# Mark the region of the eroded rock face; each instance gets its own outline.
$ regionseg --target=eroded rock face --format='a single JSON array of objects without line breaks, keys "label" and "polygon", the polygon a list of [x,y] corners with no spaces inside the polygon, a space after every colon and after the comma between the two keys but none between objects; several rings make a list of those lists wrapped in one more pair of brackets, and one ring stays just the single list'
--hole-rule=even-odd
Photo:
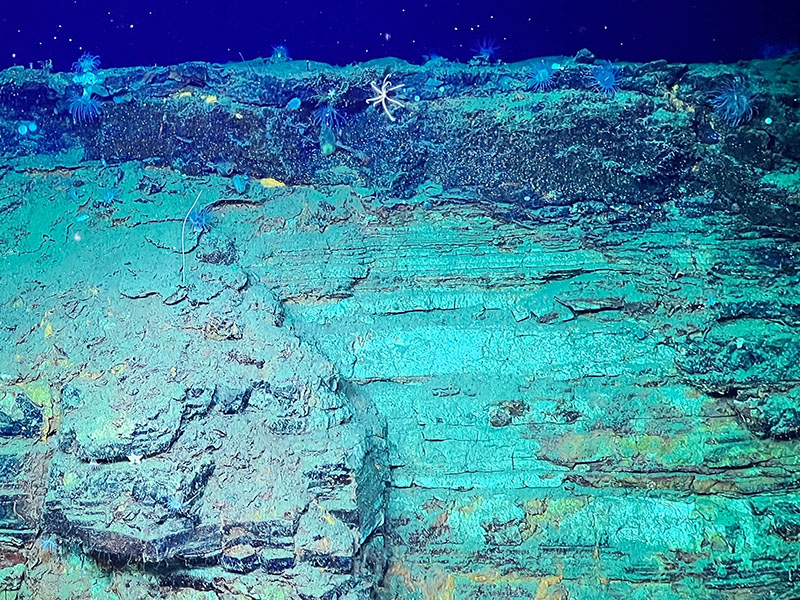
[{"label": "eroded rock face", "polygon": [[[563,62],[550,93],[528,90],[525,65],[457,65],[438,60],[421,68],[392,60],[336,70],[322,65],[202,65],[110,71],[105,80],[116,101],[98,123],[83,128],[64,120],[64,75],[12,70],[0,76],[0,104],[12,118],[37,118],[41,139],[0,136],[8,165],[0,174],[0,348],[0,528],[0,586],[24,598],[111,598],[124,588],[134,597],[431,598],[753,598],[798,596],[798,367],[800,316],[797,135],[800,64],[794,59],[742,65],[762,93],[757,118],[737,128],[725,124],[706,102],[730,66],[625,64],[621,90],[613,99],[584,89],[590,53]],[[349,120],[333,153],[321,153],[309,102],[290,112],[285,103],[333,89]],[[407,107],[393,124],[363,102],[368,83],[388,70],[405,85]],[[209,221],[181,229],[194,198]]]},{"label": "eroded rock face", "polygon": [[[138,316],[130,315],[116,327],[113,354],[92,353],[93,364],[127,355],[109,370],[83,371],[60,388],[60,422],[49,467],[47,490],[39,518],[42,531],[104,563],[119,567],[133,563],[164,573],[181,574],[182,584],[203,588],[216,581],[248,575],[250,586],[271,586],[307,598],[343,593],[364,594],[371,584],[371,574],[355,575],[362,549],[383,525],[385,468],[384,441],[352,407],[331,364],[281,324],[282,318],[270,291],[255,283],[242,289],[222,291],[220,302],[173,310],[156,301]],[[27,413],[8,410],[9,419],[20,419]],[[41,424],[38,412],[25,426]]]}]

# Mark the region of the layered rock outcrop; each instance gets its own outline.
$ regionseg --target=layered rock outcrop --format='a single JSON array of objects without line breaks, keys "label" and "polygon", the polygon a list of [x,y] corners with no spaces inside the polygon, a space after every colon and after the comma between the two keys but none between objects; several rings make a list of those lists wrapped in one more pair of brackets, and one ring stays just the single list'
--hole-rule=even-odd
[{"label": "layered rock outcrop", "polygon": [[[0,73],[3,166],[0,170],[0,437],[0,590],[17,598],[540,598],[795,598],[799,593],[800,294],[797,261],[800,250],[800,62],[793,58],[728,66],[624,64],[620,90],[613,98],[586,89],[592,61],[585,54],[558,62],[553,90],[535,93],[527,83],[528,64],[460,65],[438,60],[419,67],[388,59],[340,69],[305,61],[108,70],[102,118],[79,126],[66,113],[70,75],[18,69]],[[745,74],[758,94],[756,117],[734,128],[714,113],[708,97],[726,76]],[[347,117],[332,154],[323,153],[312,110],[328,100]],[[395,123],[363,101],[387,72],[404,85]],[[207,222],[194,227],[188,213],[197,196]],[[36,135],[14,133],[21,119],[37,122]]]}]

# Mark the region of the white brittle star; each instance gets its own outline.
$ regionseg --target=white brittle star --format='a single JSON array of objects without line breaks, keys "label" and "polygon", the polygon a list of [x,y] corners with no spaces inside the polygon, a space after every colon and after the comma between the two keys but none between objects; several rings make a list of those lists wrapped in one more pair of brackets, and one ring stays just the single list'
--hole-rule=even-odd
[{"label": "white brittle star", "polygon": [[369,83],[376,94],[376,96],[366,100],[367,103],[376,105],[380,104],[386,114],[391,121],[395,121],[396,119],[388,109],[387,102],[398,105],[399,107],[404,108],[403,104],[397,100],[388,96],[389,93],[404,87],[404,84],[392,86],[389,77],[392,75],[388,74],[384,78],[384,79],[380,88],[373,82]]}]

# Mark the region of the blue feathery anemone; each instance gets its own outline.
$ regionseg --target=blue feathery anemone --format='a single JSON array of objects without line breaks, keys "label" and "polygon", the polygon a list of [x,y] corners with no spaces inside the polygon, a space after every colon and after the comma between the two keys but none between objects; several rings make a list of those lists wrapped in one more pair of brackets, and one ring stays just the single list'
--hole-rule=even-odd
[{"label": "blue feathery anemone", "polygon": [[93,205],[95,208],[101,211],[109,211],[117,200],[118,192],[114,187],[109,189],[105,190],[101,198],[94,200]]},{"label": "blue feathery anemone", "polygon": [[78,73],[86,73],[96,71],[100,65],[100,60],[99,56],[93,55],[87,52],[86,52],[76,61],[72,65],[73,70]]},{"label": "blue feathery anemone", "polygon": [[734,76],[729,79],[715,91],[714,97],[710,100],[716,114],[730,125],[734,127],[747,122],[753,117],[755,110],[754,102],[756,97],[746,79],[741,76]]},{"label": "blue feathery anemone", "polygon": [[192,210],[188,217],[188,221],[191,225],[194,232],[200,234],[209,231],[213,227],[212,217],[208,207],[205,207],[200,210]]},{"label": "blue feathery anemone", "polygon": [[593,70],[589,84],[590,88],[611,97],[615,95],[619,88],[620,80],[620,69],[607,60],[602,60]]},{"label": "blue feathery anemone", "polygon": [[495,40],[490,38],[484,38],[473,47],[474,57],[472,58],[482,59],[488,61],[492,60],[496,55],[500,48],[495,44]]},{"label": "blue feathery anemone", "polygon": [[95,117],[99,116],[103,110],[100,102],[89,90],[85,90],[81,93],[71,92],[69,98],[69,111],[74,121],[78,123],[87,123],[93,121]]},{"label": "blue feathery anemone", "polygon": [[166,503],[166,507],[171,513],[176,514],[185,514],[188,507],[187,502],[180,496],[177,493],[168,497]]},{"label": "blue feathery anemone", "polygon": [[42,552],[46,554],[54,555],[59,552],[59,547],[58,540],[53,536],[47,536],[40,539],[39,543]]},{"label": "blue feathery anemone", "polygon": [[313,123],[318,126],[326,127],[334,131],[341,130],[344,126],[346,119],[345,114],[334,108],[329,104],[325,104],[316,109],[313,114]]},{"label": "blue feathery anemone", "polygon": [[552,89],[554,82],[554,70],[552,66],[543,60],[540,60],[528,75],[528,84],[530,89],[537,92],[543,92]]},{"label": "blue feathery anemone", "polygon": [[273,62],[285,62],[290,60],[289,52],[287,46],[283,45],[278,45],[273,47],[272,56],[271,54],[270,61]]}]

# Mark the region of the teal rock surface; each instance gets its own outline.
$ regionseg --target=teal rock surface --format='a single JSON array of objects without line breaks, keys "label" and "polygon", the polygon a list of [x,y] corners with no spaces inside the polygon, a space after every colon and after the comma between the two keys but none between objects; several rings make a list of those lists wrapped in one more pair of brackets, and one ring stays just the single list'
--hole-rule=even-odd
[{"label": "teal rock surface", "polygon": [[[103,70],[103,114],[90,123],[75,123],[68,113],[68,74],[16,68],[0,73],[0,588],[5,599],[342,599],[731,600],[800,598],[800,103],[800,60],[796,57],[731,65],[620,64],[620,90],[612,97],[586,88],[594,57],[553,58],[553,90],[531,90],[527,74],[541,59],[512,64],[457,64],[438,59],[419,66],[387,59],[341,68],[301,60]],[[734,127],[713,111],[712,94],[726,78],[745,74],[759,94],[753,120]],[[369,100],[389,74],[399,101],[388,114]],[[344,114],[344,125],[315,122],[314,110],[325,101]],[[14,134],[21,119],[38,123],[36,135]]]}]

